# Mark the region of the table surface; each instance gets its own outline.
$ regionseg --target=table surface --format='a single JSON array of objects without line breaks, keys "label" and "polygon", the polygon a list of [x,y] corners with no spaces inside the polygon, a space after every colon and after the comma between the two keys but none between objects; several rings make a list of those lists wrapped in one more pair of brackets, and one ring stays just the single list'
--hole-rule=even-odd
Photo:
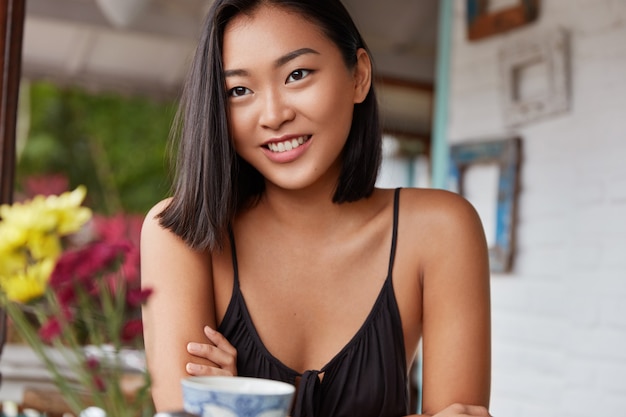
[{"label": "table surface", "polygon": [[[7,401],[20,404],[20,410],[29,408],[46,412],[49,417],[61,416],[65,412],[70,412],[69,408],[62,398],[52,381],[49,373],[43,364],[31,349],[27,345],[9,344],[4,347],[0,361],[0,371],[2,378],[0,385],[0,402]],[[143,386],[143,375],[131,370],[122,378],[122,388],[131,399],[135,391]]]}]

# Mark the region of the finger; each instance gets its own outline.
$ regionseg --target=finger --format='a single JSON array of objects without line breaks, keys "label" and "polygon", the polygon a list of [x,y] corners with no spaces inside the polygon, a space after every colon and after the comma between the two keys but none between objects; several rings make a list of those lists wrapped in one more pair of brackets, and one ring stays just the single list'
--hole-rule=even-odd
[{"label": "finger", "polygon": [[204,326],[204,332],[207,337],[215,346],[224,351],[232,355],[232,356],[236,356],[237,352],[236,350],[224,336],[220,333],[208,326]]},{"label": "finger", "polygon": [[212,362],[219,367],[226,368],[235,366],[236,362],[236,356],[217,347],[209,344],[202,344],[193,342],[187,343],[187,351],[192,355],[206,359]]},{"label": "finger", "polygon": [[233,376],[233,373],[227,370],[221,368],[203,365],[195,363],[190,362],[186,364],[186,369],[187,373],[193,376]]}]

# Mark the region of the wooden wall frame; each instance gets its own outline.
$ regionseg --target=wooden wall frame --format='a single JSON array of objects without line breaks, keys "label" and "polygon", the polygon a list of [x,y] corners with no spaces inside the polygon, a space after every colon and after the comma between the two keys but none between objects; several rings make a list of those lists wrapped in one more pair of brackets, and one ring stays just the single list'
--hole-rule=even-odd
[{"label": "wooden wall frame", "polygon": [[[502,105],[504,120],[507,127],[514,127],[522,125],[551,116],[566,113],[570,108],[571,85],[570,76],[569,37],[567,32],[561,29],[554,29],[522,39],[517,39],[513,44],[505,43],[499,53],[501,78],[503,86],[502,93]],[[545,69],[542,79],[543,89],[528,97],[522,97],[519,93],[523,69],[534,65],[542,65]]]},{"label": "wooden wall frame", "polygon": [[2,72],[2,76],[0,80],[0,203],[12,203],[15,163],[15,140],[17,117],[17,110],[21,72],[22,44],[25,13],[25,0],[0,0],[0,65]]},{"label": "wooden wall frame", "polygon": [[517,5],[500,10],[489,12],[489,0],[466,0],[467,14],[467,36],[470,41],[478,40],[523,26],[537,19],[539,14],[540,0],[519,0]]},{"label": "wooden wall frame", "polygon": [[474,164],[487,164],[494,163],[499,166],[499,174],[497,196],[496,222],[495,229],[496,233],[495,242],[489,250],[490,271],[497,273],[505,273],[511,270],[513,261],[516,215],[517,210],[518,178],[521,156],[521,140],[516,137],[502,140],[492,140],[480,142],[471,142],[452,145],[450,153],[451,161],[451,174],[452,180],[455,184],[459,194],[464,195],[463,176],[467,168]]},{"label": "wooden wall frame", "polygon": [[[25,0],[0,0],[0,66],[2,73],[0,81],[0,204],[13,202],[13,186],[15,166],[15,139],[17,119],[17,111],[21,70],[22,46],[23,32],[25,13]],[[5,311],[0,309],[0,357],[6,340],[7,331]]]}]

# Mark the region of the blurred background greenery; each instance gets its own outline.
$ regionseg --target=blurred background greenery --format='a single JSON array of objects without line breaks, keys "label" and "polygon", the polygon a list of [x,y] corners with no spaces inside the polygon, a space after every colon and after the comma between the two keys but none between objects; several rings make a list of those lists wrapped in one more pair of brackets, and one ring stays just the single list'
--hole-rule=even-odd
[{"label": "blurred background greenery", "polygon": [[45,82],[25,83],[21,87],[20,124],[18,136],[18,156],[16,174],[16,200],[28,198],[35,194],[59,193],[83,183],[89,190],[86,204],[98,213],[108,216],[120,213],[133,214],[143,214],[156,202],[166,196],[169,190],[168,163],[166,152],[168,137],[176,105],[175,101],[163,102],[138,96],[127,97],[112,93],[93,93],[75,88],[66,88]]}]

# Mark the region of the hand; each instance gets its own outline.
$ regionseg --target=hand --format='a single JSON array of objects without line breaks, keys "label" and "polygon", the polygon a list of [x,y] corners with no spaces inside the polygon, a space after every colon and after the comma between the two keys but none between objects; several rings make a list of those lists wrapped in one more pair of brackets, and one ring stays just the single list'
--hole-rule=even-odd
[{"label": "hand", "polygon": [[190,354],[197,357],[206,359],[214,365],[208,365],[192,362],[187,363],[186,369],[189,374],[195,376],[217,375],[224,376],[237,376],[237,351],[228,341],[224,336],[208,326],[205,326],[204,332],[210,342],[205,344],[192,342],[188,343],[187,350]]}]

